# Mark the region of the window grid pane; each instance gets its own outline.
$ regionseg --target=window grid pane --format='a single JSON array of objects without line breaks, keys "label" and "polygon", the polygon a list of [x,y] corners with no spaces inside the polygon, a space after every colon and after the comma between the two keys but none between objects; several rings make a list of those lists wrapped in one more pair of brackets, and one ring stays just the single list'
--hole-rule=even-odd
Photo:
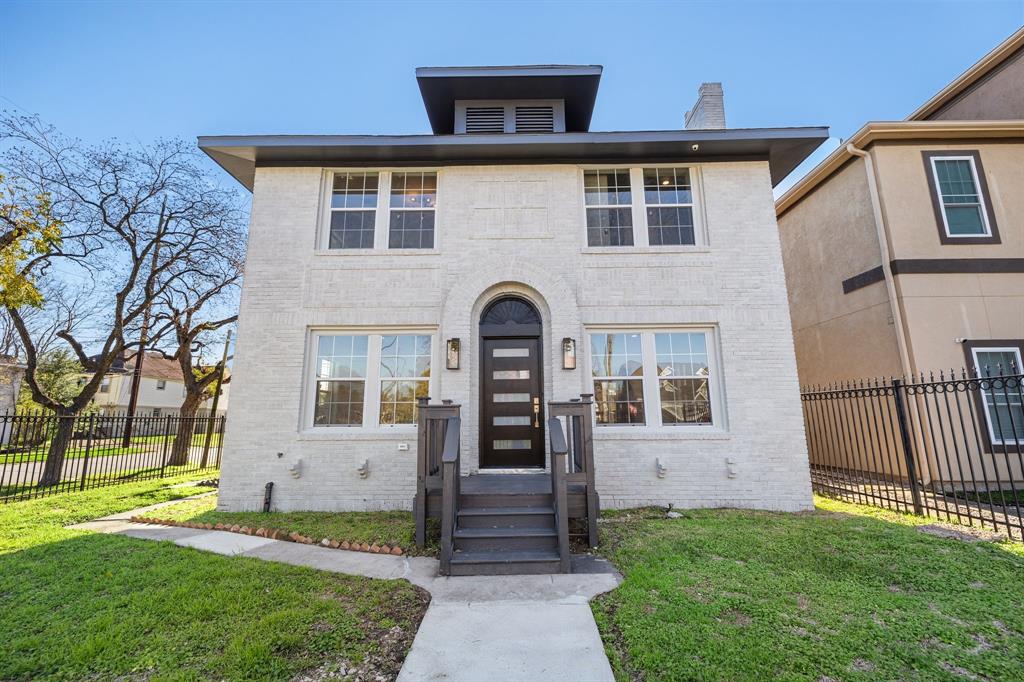
[{"label": "window grid pane", "polygon": [[710,374],[706,335],[702,332],[655,333],[655,347],[662,420],[663,425],[684,424],[710,424],[712,420],[708,378]]},{"label": "window grid pane", "polygon": [[946,220],[947,231],[950,236],[970,236],[987,234],[980,195],[974,180],[973,163],[970,159],[933,159],[935,175]]},{"label": "window grid pane", "polygon": [[372,248],[374,239],[375,216],[378,188],[378,173],[340,173],[334,175],[333,181],[328,245],[329,249],[350,248]]},{"label": "window grid pane", "polygon": [[584,172],[584,194],[586,210],[588,246],[627,246],[633,244],[632,201],[630,182],[630,174],[628,168],[615,170],[592,170]]},{"label": "window grid pane", "polygon": [[645,202],[649,244],[654,245],[695,245],[695,239],[690,172],[688,168],[643,168]]},{"label": "window grid pane", "polygon": [[[1005,391],[1001,381],[996,381],[994,386],[983,387],[982,392],[990,428],[989,433],[993,444],[1013,444],[1024,441],[1024,406],[1021,399],[1021,394],[1015,386],[1006,386]],[[1013,349],[1005,350],[974,350],[978,374],[983,377],[997,377],[1017,374],[1021,372],[1021,358],[1019,352]]]},{"label": "window grid pane", "polygon": [[437,192],[437,174],[432,172],[393,173],[391,184],[390,205],[389,248],[434,248],[435,215]]},{"label": "window grid pane", "polygon": [[[590,334],[592,374],[594,378],[594,387],[597,424],[609,424],[645,425],[645,415],[643,391],[643,363],[642,338],[640,333],[619,333],[615,334]],[[616,379],[612,377],[637,377],[628,379]]]},{"label": "window grid pane", "polygon": [[380,379],[380,416],[379,423],[383,425],[410,424],[415,423],[417,398],[428,396],[431,362],[431,337],[427,335],[408,335],[385,335],[381,336]]}]

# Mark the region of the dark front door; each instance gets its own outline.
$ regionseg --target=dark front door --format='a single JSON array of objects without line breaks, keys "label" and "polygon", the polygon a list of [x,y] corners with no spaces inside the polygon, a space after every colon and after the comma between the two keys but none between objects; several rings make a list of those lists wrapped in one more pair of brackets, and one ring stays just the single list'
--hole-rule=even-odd
[{"label": "dark front door", "polygon": [[480,468],[515,468],[544,467],[545,460],[541,363],[539,338],[486,338],[482,338],[482,355],[480,458]]}]

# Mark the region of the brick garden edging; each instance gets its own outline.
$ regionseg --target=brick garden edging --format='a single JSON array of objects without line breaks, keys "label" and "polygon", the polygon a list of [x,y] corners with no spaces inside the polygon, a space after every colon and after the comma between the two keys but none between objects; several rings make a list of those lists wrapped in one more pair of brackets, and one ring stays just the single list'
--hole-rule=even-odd
[{"label": "brick garden edging", "polygon": [[341,541],[325,537],[318,542],[313,538],[298,533],[280,529],[259,527],[253,528],[236,524],[225,524],[221,523],[213,524],[148,517],[132,516],[129,521],[136,523],[169,526],[206,530],[214,530],[244,534],[276,540],[287,541],[310,545],[318,545],[325,548],[393,555],[400,556],[404,554],[402,547],[396,546]]}]

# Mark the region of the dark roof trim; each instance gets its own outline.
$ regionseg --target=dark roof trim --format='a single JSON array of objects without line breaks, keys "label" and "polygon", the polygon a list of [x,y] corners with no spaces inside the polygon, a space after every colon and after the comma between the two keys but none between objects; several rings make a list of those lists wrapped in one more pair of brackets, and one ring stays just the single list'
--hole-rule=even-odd
[{"label": "dark roof trim", "polygon": [[603,67],[596,65],[541,65],[535,66],[437,67],[423,67],[415,69],[417,81],[433,132],[438,135],[452,134],[455,129],[455,101],[460,100],[538,100],[552,99],[564,101],[566,130],[572,132],[587,132],[589,128]]},{"label": "dark roof trim", "polygon": [[252,190],[256,166],[381,166],[557,163],[684,162],[764,159],[770,163],[772,184],[777,184],[829,137],[827,127],[789,128],[525,134],[376,136],[203,136],[198,139],[199,147],[241,183]]}]

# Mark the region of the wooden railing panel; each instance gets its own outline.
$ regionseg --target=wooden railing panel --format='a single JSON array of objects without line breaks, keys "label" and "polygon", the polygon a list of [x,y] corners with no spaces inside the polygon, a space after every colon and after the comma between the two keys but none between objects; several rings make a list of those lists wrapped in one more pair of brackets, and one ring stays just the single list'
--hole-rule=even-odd
[{"label": "wooden railing panel", "polygon": [[454,542],[453,538],[458,510],[460,475],[460,417],[454,416],[446,419],[444,443],[441,457],[442,467],[442,501],[440,571],[441,575],[449,575]]},{"label": "wooden railing panel", "polygon": [[568,462],[570,467],[566,475],[567,482],[585,484],[587,513],[588,544],[595,548],[598,544],[597,520],[599,511],[599,500],[596,488],[593,443],[593,421],[592,394],[581,394],[581,399],[568,401],[553,401],[549,403],[549,415],[553,418],[564,418],[571,443],[566,446],[567,455],[571,450],[572,456]]},{"label": "wooden railing panel", "polygon": [[570,562],[568,527],[569,514],[566,483],[566,474],[568,449],[560,420],[556,417],[550,417],[548,424],[548,428],[551,452],[551,479],[553,503],[558,540],[559,560],[559,565],[561,573],[567,573],[571,571]]},{"label": "wooden railing panel", "polygon": [[425,544],[428,497],[431,490],[439,490],[443,484],[442,458],[444,445],[447,434],[447,419],[460,416],[460,406],[448,400],[439,405],[431,405],[428,397],[417,399],[417,481],[414,501],[415,539],[417,546],[422,548]]}]

